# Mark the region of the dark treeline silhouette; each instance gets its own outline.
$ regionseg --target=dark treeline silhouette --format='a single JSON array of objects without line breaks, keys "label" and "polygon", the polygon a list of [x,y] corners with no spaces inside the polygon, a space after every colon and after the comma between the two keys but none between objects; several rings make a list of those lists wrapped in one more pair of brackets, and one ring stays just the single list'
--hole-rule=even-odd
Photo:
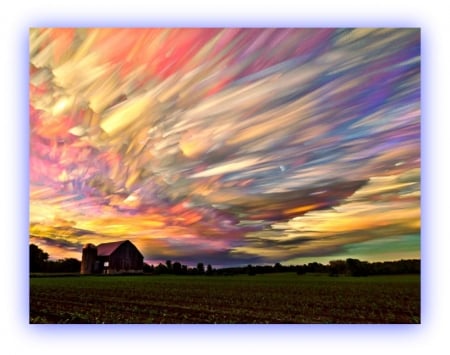
[{"label": "dark treeline silhouette", "polygon": [[67,273],[71,273],[80,272],[81,268],[81,262],[78,260],[74,258],[64,258],[66,259],[62,259],[55,261],[47,261],[45,270],[43,271],[46,272]]},{"label": "dark treeline silhouette", "polygon": [[328,269],[326,265],[323,265],[316,262],[305,265],[293,265],[285,266],[278,263],[274,265],[252,265],[250,264],[245,267],[235,267],[221,268],[216,271],[218,275],[229,275],[246,274],[252,276],[259,274],[282,273],[296,273],[300,275],[307,273],[327,273]]},{"label": "dark treeline silhouette", "polygon": [[[331,276],[359,276],[382,275],[409,274],[416,274],[420,273],[420,260],[416,259],[401,260],[395,261],[373,262],[362,261],[357,259],[349,258],[345,260],[332,260],[326,265],[316,262],[300,265],[293,265],[285,266],[278,262],[273,265],[249,265],[240,267],[214,268],[209,263],[205,269],[204,263],[199,262],[196,267],[190,267],[177,261],[173,262],[167,259],[165,263],[160,263],[156,266],[144,263],[143,273],[153,275],[169,274],[178,275],[204,275],[208,276],[219,275],[217,276],[238,275],[246,274],[252,276],[259,274],[282,273],[288,272],[300,275],[309,273],[320,274],[327,274]],[[80,272],[81,264],[79,260],[72,258],[68,258],[55,261],[49,260],[49,254],[45,252],[34,244],[30,244],[30,272],[41,272],[70,273]]]},{"label": "dark treeline silhouette", "polygon": [[30,272],[41,272],[70,273],[80,272],[81,266],[81,262],[74,258],[67,258],[55,261],[49,259],[49,254],[45,252],[37,246],[31,243],[29,248],[30,258]]},{"label": "dark treeline silhouette", "polygon": [[191,268],[186,265],[182,265],[178,262],[172,263],[168,260],[165,265],[161,263],[157,266],[144,264],[144,272],[150,274],[201,275],[241,275],[245,274],[253,276],[259,274],[282,273],[288,272],[302,275],[307,273],[322,274],[327,274],[331,276],[337,276],[341,275],[354,276],[386,275],[403,274],[416,274],[420,273],[420,260],[415,259],[379,262],[373,262],[361,261],[357,259],[349,258],[345,260],[332,260],[326,265],[316,262],[300,265],[292,265],[286,266],[279,263],[272,265],[249,265],[242,267],[231,267],[214,269],[209,264],[205,272],[203,263],[198,263],[197,267]]},{"label": "dark treeline silhouette", "polygon": [[160,263],[156,266],[150,265],[144,262],[144,273],[158,275],[163,274],[186,275],[205,275],[209,276],[217,274],[217,270],[213,269],[209,263],[205,271],[204,263],[199,262],[196,267],[189,267],[177,261],[173,263],[171,260],[167,260],[164,264]]},{"label": "dark treeline silhouette", "polygon": [[383,275],[406,274],[416,274],[420,273],[420,260],[416,259],[411,259],[394,261],[374,262],[361,261],[357,259],[349,258],[345,260],[331,260],[328,266],[330,276],[346,275],[357,276]]}]

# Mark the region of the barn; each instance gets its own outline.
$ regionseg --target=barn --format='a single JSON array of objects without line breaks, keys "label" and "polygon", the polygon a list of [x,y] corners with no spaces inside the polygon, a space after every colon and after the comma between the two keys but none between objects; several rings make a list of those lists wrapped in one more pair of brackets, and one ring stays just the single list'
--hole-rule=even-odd
[{"label": "barn", "polygon": [[81,274],[112,274],[135,273],[143,273],[143,256],[134,244],[127,240],[99,244],[98,247],[92,244],[88,244],[83,247],[81,267]]}]

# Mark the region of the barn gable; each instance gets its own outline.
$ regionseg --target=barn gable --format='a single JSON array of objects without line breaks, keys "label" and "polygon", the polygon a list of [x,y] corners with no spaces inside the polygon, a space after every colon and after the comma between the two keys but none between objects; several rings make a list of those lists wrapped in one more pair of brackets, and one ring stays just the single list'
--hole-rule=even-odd
[{"label": "barn gable", "polygon": [[100,256],[109,256],[112,254],[119,248],[126,243],[131,244],[132,247],[136,249],[136,252],[140,254],[143,257],[142,255],[136,247],[128,240],[124,240],[126,241],[121,241],[105,243],[99,244],[97,247],[97,255]]},{"label": "barn gable", "polygon": [[120,241],[104,243],[101,244],[96,247],[91,244],[86,245],[83,249],[81,273],[86,274],[98,273],[107,274],[134,273],[139,273],[143,272],[143,256],[133,243],[128,240]]}]

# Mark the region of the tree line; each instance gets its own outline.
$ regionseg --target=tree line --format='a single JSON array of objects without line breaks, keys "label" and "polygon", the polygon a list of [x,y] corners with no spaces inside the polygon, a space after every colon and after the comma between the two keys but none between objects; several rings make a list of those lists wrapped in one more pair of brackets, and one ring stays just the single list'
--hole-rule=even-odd
[{"label": "tree line", "polygon": [[187,275],[208,275],[208,276],[217,274],[217,270],[212,268],[211,264],[208,264],[206,268],[203,262],[198,262],[196,267],[190,267],[177,261],[173,262],[170,260],[166,260],[165,264],[161,263],[156,266],[144,263],[144,273],[159,275],[162,274]]},{"label": "tree line", "polygon": [[[158,275],[164,274],[183,275],[202,275],[211,276],[216,275],[221,276],[245,274],[253,276],[259,274],[294,272],[299,275],[303,275],[309,273],[316,273],[327,274],[331,276],[359,276],[382,275],[407,274],[420,274],[420,260],[416,259],[411,259],[394,261],[374,262],[362,261],[358,259],[348,258],[345,260],[332,260],[327,264],[323,264],[316,262],[300,265],[292,265],[286,266],[278,262],[273,265],[249,265],[240,267],[214,268],[209,264],[205,267],[204,263],[200,262],[194,267],[190,267],[177,261],[173,262],[167,259],[165,263],[160,263],[156,266],[144,263],[143,271],[145,274]],[[45,252],[34,244],[30,244],[30,272],[69,273],[81,272],[81,261],[74,258],[66,258],[55,261],[49,260],[49,254]]]},{"label": "tree line", "polygon": [[327,274],[331,276],[359,276],[382,275],[409,274],[420,274],[420,260],[416,259],[411,259],[394,261],[374,262],[361,261],[360,259],[348,258],[345,260],[332,260],[327,264],[323,264],[316,262],[300,265],[292,265],[286,266],[278,262],[273,265],[249,265],[242,267],[213,268],[209,263],[205,271],[204,263],[198,263],[196,267],[191,268],[186,265],[182,265],[178,262],[173,263],[168,259],[165,264],[161,263],[156,266],[144,264],[144,272],[151,274],[202,275],[235,275],[244,274],[251,275],[288,272],[303,275],[308,273],[323,274]]},{"label": "tree line", "polygon": [[317,262],[313,262],[301,265],[291,265],[287,266],[277,262],[273,266],[269,265],[259,266],[248,265],[245,267],[240,267],[226,268],[217,270],[218,274],[228,275],[241,274],[255,275],[260,274],[294,272],[299,275],[310,274],[327,274],[331,276],[359,276],[382,275],[407,274],[420,274],[420,259],[413,259],[393,261],[373,262],[362,261],[358,259],[350,258],[344,260],[331,260],[328,264],[324,264]]},{"label": "tree line", "polygon": [[30,272],[40,272],[63,273],[69,273],[80,272],[81,268],[81,261],[74,258],[66,258],[54,261],[49,259],[49,254],[41,249],[36,245],[30,244],[29,248]]},{"label": "tree line", "polygon": [[173,262],[170,260],[166,260],[165,264],[160,263],[156,266],[144,264],[144,273],[156,275],[166,274],[181,275],[225,275],[242,275],[246,274],[251,276],[259,274],[282,273],[286,272],[295,273],[299,275],[310,274],[327,274],[331,276],[359,276],[382,275],[415,274],[420,274],[420,260],[416,259],[374,262],[362,261],[358,259],[349,258],[345,260],[332,260],[327,264],[323,264],[316,262],[300,265],[282,265],[280,262],[273,265],[252,265],[214,269],[209,263],[206,269],[203,263],[198,263],[196,267],[189,267],[178,262]]}]

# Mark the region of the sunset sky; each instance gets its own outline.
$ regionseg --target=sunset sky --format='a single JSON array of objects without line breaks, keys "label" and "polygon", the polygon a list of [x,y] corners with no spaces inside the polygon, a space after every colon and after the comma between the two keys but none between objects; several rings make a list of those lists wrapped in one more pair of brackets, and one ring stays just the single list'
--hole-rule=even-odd
[{"label": "sunset sky", "polygon": [[369,261],[420,258],[420,31],[416,29],[262,29],[107,29],[57,29],[38,28],[30,30],[30,166],[30,242],[38,245],[54,259],[73,257],[80,259],[82,245],[128,239],[138,247],[147,262],[155,264],[169,259],[192,265],[202,262],[218,266],[283,263],[290,264],[354,257]]}]

